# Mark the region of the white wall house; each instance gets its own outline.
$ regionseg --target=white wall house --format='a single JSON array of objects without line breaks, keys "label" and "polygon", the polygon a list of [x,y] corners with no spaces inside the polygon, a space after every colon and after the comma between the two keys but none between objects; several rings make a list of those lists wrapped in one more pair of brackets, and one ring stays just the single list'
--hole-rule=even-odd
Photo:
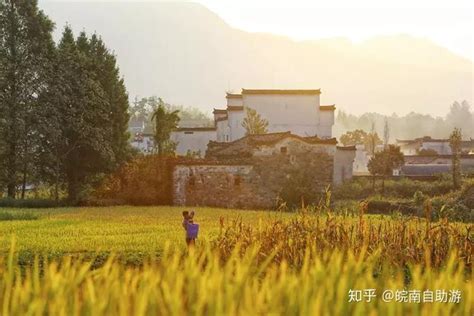
[{"label": "white wall house", "polygon": [[[320,90],[266,90],[242,89],[242,94],[227,94],[227,112],[230,142],[245,136],[245,130],[242,126],[243,119],[246,117],[245,108],[250,108],[255,110],[261,117],[269,122],[268,133],[289,131],[294,134],[301,136],[318,136],[322,138],[332,138],[332,127],[334,124],[334,105],[324,106],[320,106]],[[221,115],[223,110],[216,110]]]},{"label": "white wall house", "polygon": [[325,139],[332,137],[332,128],[334,124],[334,117],[335,105],[320,105],[320,90],[273,90],[243,89],[240,94],[226,93],[227,106],[223,109],[214,109],[215,128],[182,128],[172,133],[172,140],[178,143],[176,152],[180,155],[185,155],[189,150],[193,152],[200,151],[204,155],[209,141],[228,142],[237,140],[245,136],[245,130],[242,124],[246,114],[245,108],[254,109],[261,117],[269,122],[268,133],[281,132],[287,132],[304,137],[315,136]]},{"label": "white wall house", "polygon": [[180,128],[175,131],[171,134],[171,140],[177,144],[176,151],[177,155],[196,154],[199,154],[202,158],[205,154],[209,141],[217,141],[217,129],[214,127],[197,127],[195,128]]}]

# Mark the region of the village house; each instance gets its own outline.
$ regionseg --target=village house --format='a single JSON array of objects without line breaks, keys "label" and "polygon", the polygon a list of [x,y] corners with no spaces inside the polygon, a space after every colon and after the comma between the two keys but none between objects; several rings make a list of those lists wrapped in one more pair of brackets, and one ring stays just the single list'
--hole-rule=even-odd
[{"label": "village house", "polygon": [[322,139],[332,138],[332,128],[334,124],[334,117],[335,105],[320,105],[320,90],[272,90],[242,89],[240,94],[226,93],[226,108],[213,110],[215,126],[211,128],[180,128],[172,133],[171,140],[177,143],[177,155],[185,155],[189,152],[200,152],[202,157],[205,155],[209,141],[230,142],[237,140],[245,136],[245,130],[242,124],[246,115],[245,108],[254,109],[261,117],[269,122],[268,133],[284,132],[288,131],[295,135],[306,137],[317,136]]},{"label": "village house", "polygon": [[[397,140],[396,144],[400,147],[400,149],[404,155],[417,155],[420,150],[431,150],[435,151],[438,155],[451,155],[452,151],[450,146],[449,139],[434,139],[429,136],[425,136],[423,137],[410,140]],[[463,153],[474,153],[474,139],[464,140],[461,143],[461,149]]]},{"label": "village house", "polygon": [[[452,169],[452,155],[435,155],[431,156],[411,155],[405,155],[405,162],[400,171],[400,175],[407,176],[433,176],[444,173],[450,173]],[[459,156],[461,173],[468,174],[474,173],[474,154],[462,154]]]},{"label": "village house", "polygon": [[175,165],[173,175],[173,196],[175,205],[203,205],[220,207],[251,208],[271,208],[276,206],[285,189],[289,189],[291,181],[307,181],[308,187],[304,190],[314,199],[320,198],[328,187],[339,184],[348,179],[352,178],[352,166],[355,155],[355,146],[339,147],[335,138],[322,138],[314,136],[308,136],[304,137],[287,132],[256,135],[249,135],[231,142],[210,142],[206,154],[206,159],[202,160],[189,161]]},{"label": "village house", "polygon": [[[174,205],[207,206],[245,208],[274,208],[285,194],[285,190],[294,188],[294,183],[307,183],[304,191],[308,196],[308,203],[317,202],[328,188],[352,178],[354,157],[356,150],[355,146],[342,147],[337,145],[337,140],[331,136],[334,122],[335,105],[320,105],[320,90],[253,90],[243,89],[240,94],[226,94],[227,104],[224,109],[214,109],[214,127],[181,127],[172,132],[171,140],[176,143],[176,153],[181,157],[172,168],[172,193]],[[246,115],[246,108],[254,109],[262,118],[268,121],[268,133],[259,135],[246,135],[246,131],[242,124]],[[141,142],[146,141],[137,136],[137,144],[145,146]],[[182,156],[192,156],[200,159],[187,159]]]}]

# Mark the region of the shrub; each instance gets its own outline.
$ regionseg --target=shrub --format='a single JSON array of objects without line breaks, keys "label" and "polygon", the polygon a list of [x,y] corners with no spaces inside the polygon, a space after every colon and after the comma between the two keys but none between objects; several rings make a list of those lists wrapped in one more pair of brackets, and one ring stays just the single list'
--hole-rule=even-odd
[{"label": "shrub", "polygon": [[56,202],[55,200],[45,199],[18,199],[4,198],[0,200],[0,207],[24,208],[50,208],[62,206],[66,205],[66,201],[62,201]]},{"label": "shrub", "polygon": [[[385,180],[385,190],[384,195],[388,197],[411,199],[414,193],[418,191],[427,196],[434,196],[446,194],[452,191],[452,182],[453,181],[441,178],[435,181],[422,181],[403,178],[396,180]],[[334,196],[338,199],[364,199],[374,194],[371,180],[367,178],[354,178],[354,179],[339,186],[334,189]],[[377,190],[378,185],[376,185]]]},{"label": "shrub", "polygon": [[178,160],[178,158],[172,157],[162,157],[155,155],[139,156],[126,164],[116,172],[106,178],[95,192],[89,202],[86,201],[82,204],[92,203],[100,201],[121,201],[126,204],[137,205],[168,205],[172,204],[172,174],[173,166]]},{"label": "shrub", "polygon": [[11,212],[1,211],[0,214],[0,221],[4,221],[23,220],[35,220],[39,218],[39,216],[30,212]]}]

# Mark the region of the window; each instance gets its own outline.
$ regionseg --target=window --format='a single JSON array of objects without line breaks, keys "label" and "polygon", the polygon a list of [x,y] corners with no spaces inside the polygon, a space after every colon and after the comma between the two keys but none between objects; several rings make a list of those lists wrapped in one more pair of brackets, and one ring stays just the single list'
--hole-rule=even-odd
[{"label": "window", "polygon": [[193,134],[195,133],[191,131],[188,131],[184,132],[184,134]]},{"label": "window", "polygon": [[286,154],[287,152],[287,147],[282,147],[281,146],[280,151],[282,154]]}]

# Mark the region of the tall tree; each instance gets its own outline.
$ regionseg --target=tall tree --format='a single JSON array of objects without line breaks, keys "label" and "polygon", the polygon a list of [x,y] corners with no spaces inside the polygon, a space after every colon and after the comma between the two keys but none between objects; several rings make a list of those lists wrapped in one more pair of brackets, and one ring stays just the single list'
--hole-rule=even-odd
[{"label": "tall tree", "polygon": [[111,110],[106,94],[98,79],[98,70],[94,68],[93,59],[87,54],[91,44],[83,33],[75,40],[71,29],[66,27],[58,47],[57,56],[55,63],[55,74],[52,78],[49,98],[49,106],[47,107],[51,128],[45,128],[46,137],[44,143],[43,156],[52,158],[50,165],[43,169],[52,171],[56,189],[61,183],[66,186],[68,197],[71,202],[76,202],[84,188],[99,174],[110,170],[110,166],[114,161],[114,154],[111,138],[112,133]]},{"label": "tall tree", "polygon": [[257,112],[255,109],[249,108],[247,107],[245,108],[246,112],[246,116],[243,121],[242,124],[246,131],[246,135],[261,134],[266,134],[268,131],[268,126],[269,124],[267,120],[262,118]]},{"label": "tall tree", "polygon": [[393,170],[398,168],[402,166],[404,162],[404,156],[399,147],[394,145],[389,145],[382,151],[376,152],[369,161],[367,166],[369,170],[373,177],[377,176],[381,176],[382,180],[382,195],[384,192],[384,185],[385,177],[393,175]]},{"label": "tall tree", "polygon": [[178,110],[170,111],[165,105],[165,104],[161,98],[159,98],[158,106],[153,113],[151,118],[155,123],[155,132],[154,139],[157,150],[158,155],[163,155],[174,151],[174,143],[170,140],[171,132],[177,128],[180,120]]},{"label": "tall tree", "polygon": [[450,140],[450,145],[452,153],[452,173],[453,187],[457,189],[460,185],[461,172],[460,167],[461,141],[462,143],[462,134],[461,129],[455,128],[450,135],[449,142]]},{"label": "tall tree", "polygon": [[24,194],[27,180],[34,173],[32,161],[36,150],[35,145],[35,139],[40,135],[36,132],[37,116],[40,105],[37,101],[46,88],[45,81],[54,51],[54,43],[51,35],[54,24],[38,9],[36,0],[24,1],[0,0],[0,158],[0,182],[6,182],[7,193],[10,198],[16,198],[18,185],[22,183],[22,198]]}]

